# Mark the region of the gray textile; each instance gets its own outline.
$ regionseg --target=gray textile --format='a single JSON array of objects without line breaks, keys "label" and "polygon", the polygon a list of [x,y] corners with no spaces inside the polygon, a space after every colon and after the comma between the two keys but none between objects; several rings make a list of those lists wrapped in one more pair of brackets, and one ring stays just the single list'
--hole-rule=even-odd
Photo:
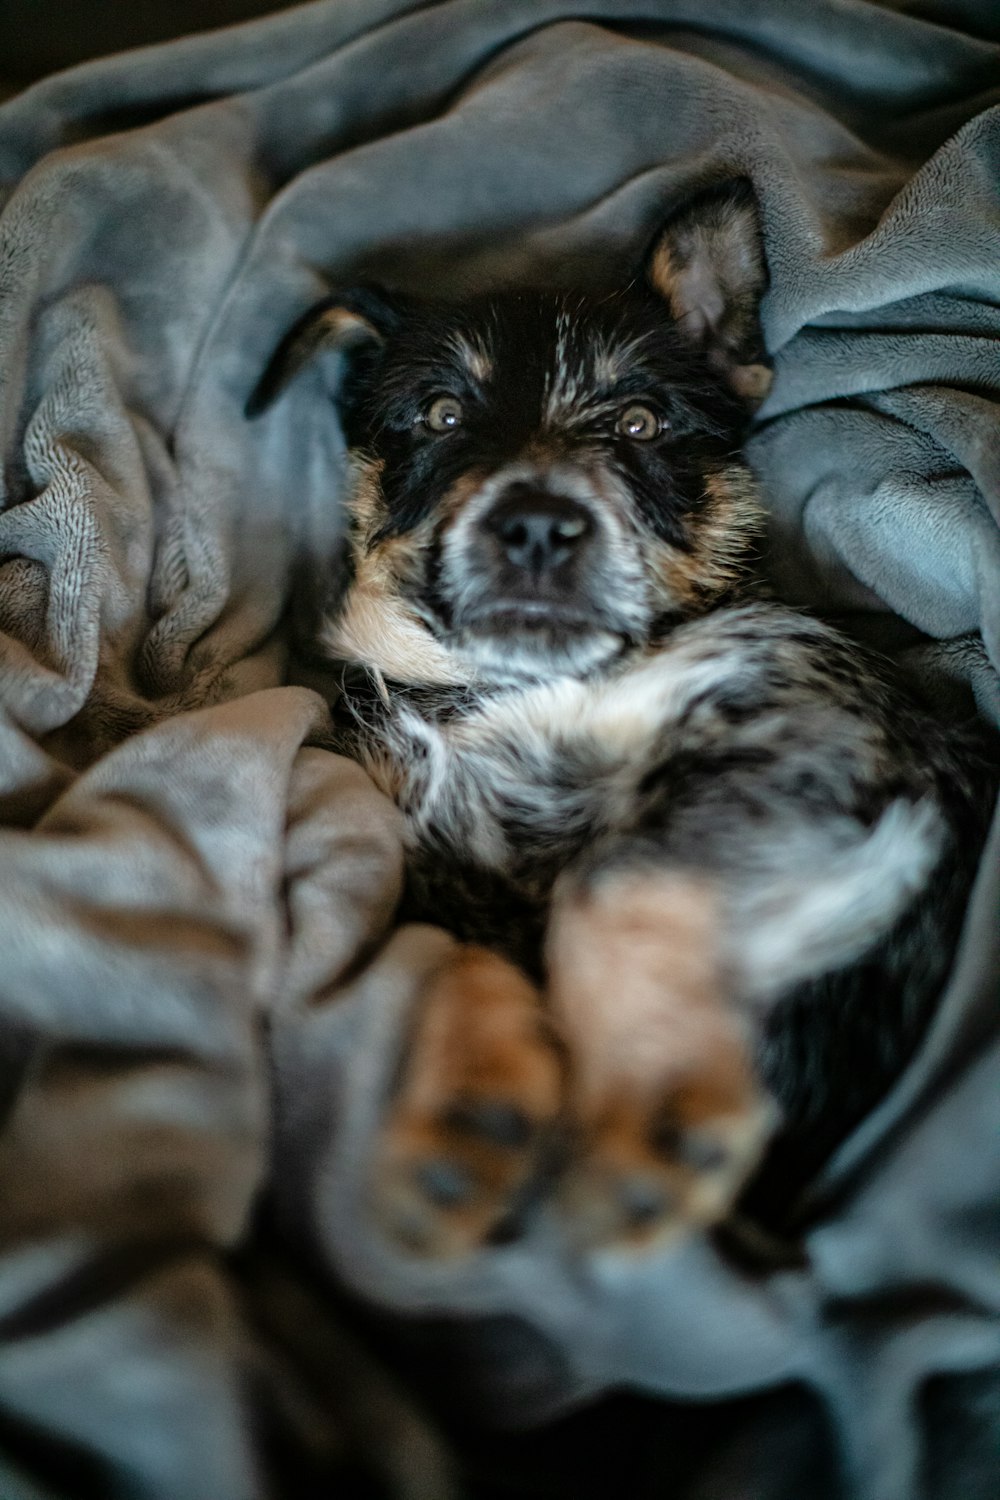
[{"label": "gray textile", "polygon": [[[915,1404],[930,1377],[1000,1366],[998,995],[1000,991],[1000,823],[994,828],[957,965],[928,1042],[890,1099],[847,1143],[811,1194],[803,1269],[748,1273],[706,1241],[623,1267],[573,1261],[544,1217],[527,1239],[453,1268],[412,1266],[367,1233],[362,1200],[369,1142],[409,1002],[449,938],[427,927],[390,931],[401,874],[397,817],[355,768],[322,749],[324,703],[311,689],[289,685],[289,582],[321,576],[336,546],[341,445],[318,372],[252,425],[241,414],[266,358],[289,323],[333,284],[364,274],[415,289],[627,274],[669,209],[709,179],[749,175],[761,204],[771,278],[763,319],[778,375],[751,449],[772,511],[772,568],[788,596],[877,618],[886,611],[948,646],[930,655],[940,684],[963,678],[1000,724],[1000,20],[995,0],[441,0],[325,0],[259,23],[91,64],[44,82],[0,108],[0,406],[4,466],[0,602],[0,1428],[50,1433],[108,1467],[105,1492],[175,1500],[249,1500],[265,1486],[251,1442],[245,1373],[259,1358],[225,1254],[246,1235],[256,1196],[271,1188],[285,1240],[383,1307],[467,1316],[520,1317],[541,1337],[533,1358],[491,1364],[483,1404],[497,1421],[535,1421],[614,1384],[707,1399],[799,1381],[821,1393],[836,1427],[850,1497],[914,1500],[922,1460]],[[3,1496],[41,1495],[22,1447],[0,1475]]]}]

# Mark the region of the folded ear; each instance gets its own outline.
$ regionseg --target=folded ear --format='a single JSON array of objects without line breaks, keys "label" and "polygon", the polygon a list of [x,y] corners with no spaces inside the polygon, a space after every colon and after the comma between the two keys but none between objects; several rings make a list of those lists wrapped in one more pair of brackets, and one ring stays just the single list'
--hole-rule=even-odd
[{"label": "folded ear", "polygon": [[770,389],[772,375],[764,360],[758,309],[768,279],[754,194],[747,183],[740,182],[698,198],[667,225],[648,258],[647,275],[651,286],[666,299],[683,335],[706,352],[711,362],[737,394],[756,407]]},{"label": "folded ear", "polygon": [[305,313],[283,338],[246,406],[246,416],[256,417],[273,403],[304,365],[323,353],[338,353],[347,357],[377,350],[399,319],[400,313],[396,302],[380,289],[365,287],[334,294]]}]

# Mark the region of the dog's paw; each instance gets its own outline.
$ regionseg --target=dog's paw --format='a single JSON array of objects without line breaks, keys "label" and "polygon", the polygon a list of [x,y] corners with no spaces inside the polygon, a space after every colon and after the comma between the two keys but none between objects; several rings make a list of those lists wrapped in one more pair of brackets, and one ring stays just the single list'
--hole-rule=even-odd
[{"label": "dog's paw", "polygon": [[582,1244],[639,1246],[716,1223],[724,1217],[758,1161],[777,1124],[776,1110],[754,1072],[751,1029],[730,1003],[719,961],[718,915],[713,891],[702,883],[660,870],[609,874],[565,891],[555,910],[549,939],[550,998],[569,1045],[569,1104],[576,1144],[561,1195],[572,1235]]},{"label": "dog's paw", "polygon": [[437,972],[420,998],[399,1084],[391,1101],[377,1152],[372,1192],[374,1213],[383,1231],[410,1252],[432,1257],[467,1253],[487,1241],[515,1211],[542,1164],[546,1143],[560,1112],[563,1070],[560,1056],[547,1033],[538,992],[520,970],[484,948],[466,947]]},{"label": "dog's paw", "polygon": [[599,1103],[594,1100],[577,1121],[577,1152],[563,1185],[562,1197],[575,1239],[591,1247],[616,1245],[640,1247],[714,1224],[724,1218],[762,1154],[775,1126],[775,1108],[757,1085],[738,1050],[715,1035],[699,1068],[689,1065],[672,1076],[666,1068],[658,1087],[649,1084],[641,1091],[619,1081]]}]

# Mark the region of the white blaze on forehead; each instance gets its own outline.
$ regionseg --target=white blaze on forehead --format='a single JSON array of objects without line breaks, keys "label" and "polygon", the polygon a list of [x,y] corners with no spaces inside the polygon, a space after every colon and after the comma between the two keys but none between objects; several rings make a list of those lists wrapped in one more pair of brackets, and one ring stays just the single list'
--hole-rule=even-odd
[{"label": "white blaze on forehead", "polygon": [[595,355],[594,364],[594,372],[596,381],[601,384],[613,387],[632,365],[638,365],[647,346],[649,336],[648,331],[629,337],[624,337],[617,341],[605,341]]},{"label": "white blaze on forehead", "polygon": [[488,380],[493,370],[492,362],[483,347],[464,335],[456,333],[452,336],[451,345],[475,381],[481,384]]},{"label": "white blaze on forehead", "polygon": [[581,390],[579,362],[573,358],[571,347],[573,320],[569,310],[563,307],[556,314],[556,334],[553,365],[546,378],[544,394],[544,415],[547,421],[565,417],[568,409],[579,397]]},{"label": "white blaze on forehead", "polygon": [[621,374],[623,362],[623,352],[611,345],[605,344],[596,352],[594,362],[594,373],[596,382],[600,385],[606,387],[613,387],[617,382]]},{"label": "white blaze on forehead", "polygon": [[[613,335],[597,337],[577,327],[578,314],[564,308],[557,313],[553,367],[546,381],[544,400],[544,414],[547,421],[565,421],[571,418],[591,415],[600,403],[605,402],[613,409],[614,389],[631,364],[639,358],[646,340],[644,334],[615,340]],[[589,397],[590,411],[580,409]]]}]

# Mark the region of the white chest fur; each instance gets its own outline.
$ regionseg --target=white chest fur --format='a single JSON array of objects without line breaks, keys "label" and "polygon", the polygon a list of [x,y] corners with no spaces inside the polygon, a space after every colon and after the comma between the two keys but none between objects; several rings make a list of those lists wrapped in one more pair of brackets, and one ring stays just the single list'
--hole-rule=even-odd
[{"label": "white chest fur", "polygon": [[469,712],[438,722],[404,705],[392,717],[387,738],[388,761],[374,771],[405,812],[412,846],[456,849],[464,858],[495,868],[508,868],[514,846],[543,850],[547,839],[580,841],[622,825],[634,804],[635,788],[654,756],[666,750],[672,726],[695,700],[718,689],[740,668],[739,652],[720,648],[707,631],[688,629],[665,650],[592,679],[563,678],[486,697]]}]

